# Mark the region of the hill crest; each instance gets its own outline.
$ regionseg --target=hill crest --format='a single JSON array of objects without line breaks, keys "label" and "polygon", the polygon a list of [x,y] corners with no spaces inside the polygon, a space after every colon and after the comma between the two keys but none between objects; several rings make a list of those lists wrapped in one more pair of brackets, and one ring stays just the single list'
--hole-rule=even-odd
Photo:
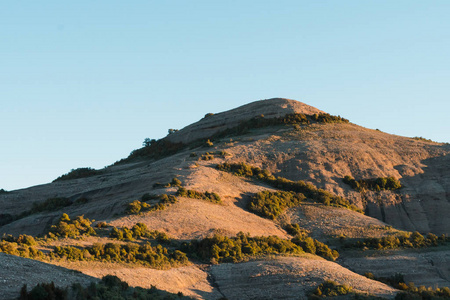
[{"label": "hill crest", "polygon": [[282,98],[272,98],[270,99],[255,101],[227,111],[215,114],[206,114],[204,118],[194,123],[189,125],[178,131],[166,137],[166,140],[175,143],[181,142],[186,144],[196,140],[207,138],[217,133],[233,127],[240,123],[262,115],[266,118],[273,118],[285,116],[287,114],[300,113],[308,115],[326,113],[314,107],[298,101]]}]

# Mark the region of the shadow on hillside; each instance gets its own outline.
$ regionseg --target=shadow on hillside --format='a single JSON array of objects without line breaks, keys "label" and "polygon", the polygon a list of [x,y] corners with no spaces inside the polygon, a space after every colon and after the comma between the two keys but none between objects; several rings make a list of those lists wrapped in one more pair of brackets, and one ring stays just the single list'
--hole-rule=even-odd
[{"label": "shadow on hillside", "polygon": [[254,194],[252,193],[247,192],[245,193],[241,193],[240,196],[235,198],[236,201],[234,203],[236,206],[244,210],[248,211],[247,207],[251,199]]},{"label": "shadow on hillside", "polygon": [[395,194],[396,204],[389,205],[388,201],[383,202],[383,206],[385,222],[404,229],[412,231],[416,230],[423,233],[432,232],[436,234],[450,234],[450,155],[443,155],[436,157],[427,159],[420,161],[424,166],[421,168],[424,172],[408,177],[411,167],[406,165],[399,165],[394,167],[403,176],[400,180],[403,187]]}]

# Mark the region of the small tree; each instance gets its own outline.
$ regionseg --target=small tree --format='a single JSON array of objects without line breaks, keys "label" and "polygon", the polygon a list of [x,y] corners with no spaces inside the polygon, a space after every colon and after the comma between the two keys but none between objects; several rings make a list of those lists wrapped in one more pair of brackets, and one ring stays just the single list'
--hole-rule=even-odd
[{"label": "small tree", "polygon": [[157,141],[155,139],[145,138],[142,145],[145,147],[149,147]]}]

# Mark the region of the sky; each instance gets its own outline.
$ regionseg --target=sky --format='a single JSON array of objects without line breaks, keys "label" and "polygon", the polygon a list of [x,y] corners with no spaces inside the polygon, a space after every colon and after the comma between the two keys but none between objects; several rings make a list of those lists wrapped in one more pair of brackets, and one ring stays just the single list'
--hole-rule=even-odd
[{"label": "sky", "polygon": [[129,155],[132,150],[140,148],[145,137],[158,139],[166,135],[169,128],[180,129],[200,119],[207,113],[218,113],[256,100],[280,97],[298,100],[334,115],[340,115],[361,126],[409,137],[420,136],[440,142],[450,142],[450,1],[379,0],[249,1],[138,1],[91,0],[65,1],[6,1],[0,1],[0,188],[12,190],[50,182],[73,168],[86,167],[101,168]]}]

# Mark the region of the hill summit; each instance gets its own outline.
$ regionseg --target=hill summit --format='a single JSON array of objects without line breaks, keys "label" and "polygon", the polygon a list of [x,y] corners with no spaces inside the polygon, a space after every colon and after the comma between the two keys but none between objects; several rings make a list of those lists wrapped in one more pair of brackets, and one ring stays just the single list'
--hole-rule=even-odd
[{"label": "hill summit", "polygon": [[[1,191],[0,196],[0,261],[0,280],[1,299],[17,298],[21,285],[34,286],[39,278],[51,282],[58,273],[67,281],[58,282],[63,288],[77,282],[83,285],[107,275],[117,276],[128,285],[146,288],[156,287],[169,293],[180,293],[198,299],[316,299],[324,295],[339,296],[344,299],[367,298],[422,297],[425,290],[414,285],[432,286],[425,292],[432,297],[450,297],[450,243],[450,145],[420,139],[397,136],[359,126],[339,116],[333,116],[311,106],[292,100],[276,98],[258,101],[221,113],[208,113],[199,121],[156,141],[148,139],[148,145],[132,151],[129,157],[101,170],[86,168],[75,169],[47,184],[14,191]],[[37,270],[46,270],[42,277],[27,275],[31,271],[29,266],[36,266]],[[28,259],[41,260],[40,264],[31,264]],[[103,281],[121,282],[108,276]],[[81,271],[72,276],[70,270]]]},{"label": "hill summit", "polygon": [[204,118],[199,121],[188,126],[168,136],[167,139],[172,142],[178,142],[189,143],[196,140],[210,137],[217,133],[234,127],[238,124],[256,117],[263,116],[266,118],[272,118],[281,117],[288,114],[303,114],[310,115],[326,113],[318,109],[298,101],[281,98],[273,98],[271,99],[256,101],[231,110],[215,114],[206,114]]}]

